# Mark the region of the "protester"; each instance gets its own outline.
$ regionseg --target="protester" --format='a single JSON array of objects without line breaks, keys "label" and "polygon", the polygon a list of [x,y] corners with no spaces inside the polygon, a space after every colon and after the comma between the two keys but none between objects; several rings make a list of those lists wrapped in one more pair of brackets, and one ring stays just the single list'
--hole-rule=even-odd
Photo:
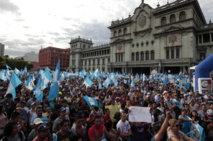
[{"label": "protester", "polygon": [[[162,140],[173,139],[170,132],[178,133],[176,127],[170,126],[169,137],[165,134],[169,119],[178,119],[182,124],[180,130],[185,130],[185,123],[189,123],[187,129],[184,133],[190,136],[194,135],[189,135],[191,127],[203,127],[207,138],[210,134],[211,126],[207,126],[213,122],[213,105],[209,102],[213,100],[211,92],[208,92],[203,95],[184,85],[192,81],[192,76],[181,74],[153,74],[148,76],[136,74],[135,76],[131,74],[109,73],[95,73],[81,70],[79,73],[62,72],[58,81],[59,87],[59,91],[56,91],[56,97],[50,99],[52,91],[50,90],[53,83],[50,81],[42,87],[43,97],[38,99],[39,95],[35,92],[36,85],[31,90],[23,82],[17,86],[16,96],[14,99],[12,94],[4,92],[3,99],[0,103],[5,107],[4,113],[0,112],[0,122],[6,121],[0,125],[0,133],[7,123],[7,120],[16,122],[16,126],[25,133],[29,140],[33,140],[37,135],[37,140],[43,140],[50,139],[51,134],[54,133],[62,137],[67,133],[71,132],[70,140],[81,140],[86,141],[98,139],[105,139],[108,141],[116,141],[120,139],[136,141],[139,140],[154,140],[158,141]],[[136,106],[142,109],[148,108],[153,122],[144,122],[144,117],[138,117],[141,122],[129,121],[131,114],[131,106]],[[17,75],[21,81],[26,81],[29,75],[32,75],[34,85],[41,83],[38,80],[46,75],[41,71],[36,73]],[[47,135],[40,133],[44,129],[37,130],[41,123],[47,125],[48,131]],[[9,86],[9,81],[1,81],[5,88]],[[91,80],[92,85],[87,85],[86,78]],[[105,85],[107,79],[109,79],[111,84]],[[42,123],[38,122],[33,122],[37,119],[41,119]],[[62,123],[65,119],[70,124]],[[49,70],[50,76],[53,76],[53,72]],[[85,96],[89,96],[89,100],[85,100]],[[131,83],[134,79],[136,84]],[[94,134],[97,129],[98,135]],[[6,119],[5,116],[12,117]],[[199,133],[200,137],[204,134]],[[170,110],[168,115],[167,109]],[[45,126],[44,131],[47,130]],[[24,126],[27,130],[23,128]]]},{"label": "protester", "polygon": [[66,114],[66,109],[63,107],[61,107],[60,110],[60,116],[55,120],[53,124],[52,130],[54,133],[58,133],[56,132],[59,131],[60,127],[60,123],[64,120],[65,120],[65,119],[69,121],[69,118]]},{"label": "protester", "polygon": [[25,141],[26,138],[25,137],[24,133],[18,129],[17,124],[16,122],[10,122],[8,123],[7,123],[4,129],[4,138],[3,136],[2,141]]},{"label": "protester", "polygon": [[1,122],[0,127],[0,139],[3,137],[4,133],[4,129],[6,125],[8,122],[7,114],[5,110],[5,108],[3,104],[0,104],[0,124]]},{"label": "protester", "polygon": [[37,119],[34,119],[33,124],[34,122],[33,128],[30,133],[29,132],[28,139],[26,140],[31,141],[37,136],[38,128],[42,123],[43,125],[43,121],[39,118],[35,118]]},{"label": "protester", "polygon": [[121,119],[120,120],[117,124],[116,127],[117,127],[117,131],[118,135],[123,139],[121,140],[128,141],[129,141],[131,137],[130,137],[132,134],[130,123],[127,121],[127,114],[123,112],[121,115]]},{"label": "protester", "polygon": [[94,141],[101,140],[105,138],[104,136],[105,136],[104,134],[106,133],[106,129],[104,125],[101,124],[101,120],[100,116],[95,116],[94,119],[94,125],[90,128],[88,132],[88,136],[90,141]]},{"label": "protester", "polygon": [[32,140],[35,141],[51,141],[48,137],[48,129],[46,125],[43,124],[41,125],[37,128],[37,136]]},{"label": "protester", "polygon": [[180,123],[175,119],[170,119],[169,121],[169,125],[170,125],[167,130],[168,140],[171,141],[185,141],[183,140],[190,141],[195,141],[184,134],[184,133],[180,131]]}]

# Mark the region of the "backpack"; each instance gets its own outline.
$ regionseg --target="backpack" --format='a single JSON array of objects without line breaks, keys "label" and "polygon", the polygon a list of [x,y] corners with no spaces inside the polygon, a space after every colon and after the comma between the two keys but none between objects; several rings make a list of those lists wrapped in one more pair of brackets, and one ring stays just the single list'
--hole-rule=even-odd
[{"label": "backpack", "polygon": [[[23,136],[22,133],[23,132],[18,132],[19,137],[21,140],[22,141]],[[7,137],[5,135],[2,139],[2,141],[8,141]]]}]

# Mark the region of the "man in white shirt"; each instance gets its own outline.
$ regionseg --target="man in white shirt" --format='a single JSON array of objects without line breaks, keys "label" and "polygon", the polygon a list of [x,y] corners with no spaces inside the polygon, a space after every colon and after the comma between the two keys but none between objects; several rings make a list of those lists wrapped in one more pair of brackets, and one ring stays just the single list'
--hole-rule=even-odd
[{"label": "man in white shirt", "polygon": [[126,141],[126,139],[127,141],[129,137],[130,138],[131,133],[132,135],[130,123],[126,120],[127,116],[126,113],[122,113],[121,116],[121,120],[119,120],[118,124],[117,122],[117,127],[116,125],[118,135],[122,138],[122,140]]}]

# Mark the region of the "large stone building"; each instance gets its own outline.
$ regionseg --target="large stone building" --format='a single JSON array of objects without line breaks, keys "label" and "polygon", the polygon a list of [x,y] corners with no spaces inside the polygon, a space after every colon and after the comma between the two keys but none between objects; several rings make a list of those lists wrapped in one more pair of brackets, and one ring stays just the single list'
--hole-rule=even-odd
[{"label": "large stone building", "polygon": [[0,57],[3,57],[4,55],[5,45],[1,43],[0,44]]},{"label": "large stone building", "polygon": [[78,71],[82,69],[93,70],[98,67],[108,72],[125,70],[125,72],[132,73],[144,73],[149,74],[151,70],[155,69],[160,72],[164,72],[168,71],[172,73],[177,73],[180,71],[188,71],[189,67],[197,64],[213,52],[213,25],[211,22],[207,23],[197,0],[177,0],[162,6],[158,5],[155,9],[144,3],[144,0],[142,0],[141,4],[136,8],[133,15],[130,15],[125,19],[113,21],[109,27],[110,31],[111,31],[110,44],[97,47],[92,47],[92,41],[79,38],[70,41],[71,48],[70,67],[71,70]]}]

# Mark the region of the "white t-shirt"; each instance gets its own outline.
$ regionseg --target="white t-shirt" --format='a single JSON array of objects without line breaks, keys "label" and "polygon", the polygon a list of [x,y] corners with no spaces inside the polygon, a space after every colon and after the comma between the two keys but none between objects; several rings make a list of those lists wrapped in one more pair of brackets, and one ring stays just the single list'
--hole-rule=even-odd
[{"label": "white t-shirt", "polygon": [[131,127],[128,121],[127,120],[124,122],[123,122],[120,120],[117,124],[116,126],[118,131],[119,128],[121,132],[122,131],[124,133],[128,133],[128,132],[131,128]]}]

